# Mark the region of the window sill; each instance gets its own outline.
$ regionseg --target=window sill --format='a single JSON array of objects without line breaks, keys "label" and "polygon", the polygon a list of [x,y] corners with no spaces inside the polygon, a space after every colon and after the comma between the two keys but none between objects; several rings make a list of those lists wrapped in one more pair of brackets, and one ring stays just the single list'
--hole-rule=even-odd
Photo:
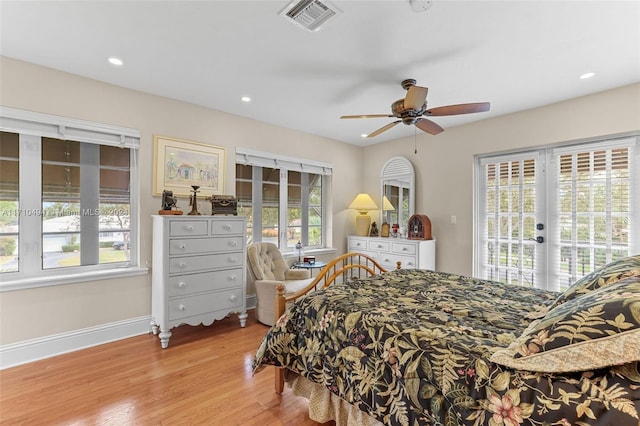
[{"label": "window sill", "polygon": [[[304,255],[320,255],[331,254],[336,255],[334,254],[338,251],[334,248],[320,248],[316,249],[304,249]],[[282,256],[286,259],[293,259],[293,258],[297,259],[298,255],[293,252],[284,252]]]},{"label": "window sill", "polygon": [[0,292],[14,291],[60,285],[82,282],[86,282],[100,280],[126,277],[140,275],[145,275],[149,273],[149,268],[135,267],[127,267],[125,268],[117,268],[71,274],[50,275],[39,277],[33,277],[14,279],[2,279],[0,286]]}]

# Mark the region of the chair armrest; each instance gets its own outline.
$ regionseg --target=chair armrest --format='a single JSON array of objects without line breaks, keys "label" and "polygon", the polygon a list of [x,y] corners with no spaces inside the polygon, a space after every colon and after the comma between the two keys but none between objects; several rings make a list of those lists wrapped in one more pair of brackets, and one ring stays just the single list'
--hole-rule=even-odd
[{"label": "chair armrest", "polygon": [[285,280],[298,280],[307,279],[311,277],[311,272],[307,269],[290,269],[285,272]]},{"label": "chair armrest", "polygon": [[256,280],[254,281],[256,292],[260,291],[262,293],[273,293],[274,298],[276,293],[278,284],[285,284],[285,281],[273,280]]}]

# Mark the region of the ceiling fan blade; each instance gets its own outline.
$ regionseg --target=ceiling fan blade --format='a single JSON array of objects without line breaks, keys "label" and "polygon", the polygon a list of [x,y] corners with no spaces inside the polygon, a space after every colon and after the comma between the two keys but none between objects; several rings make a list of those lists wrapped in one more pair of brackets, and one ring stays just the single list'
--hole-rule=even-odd
[{"label": "ceiling fan blade", "polygon": [[438,116],[455,115],[473,113],[489,111],[490,107],[490,102],[482,102],[480,103],[472,103],[452,105],[445,106],[433,108],[428,110],[424,112],[424,115],[429,116]]},{"label": "ceiling fan blade", "polygon": [[419,109],[425,104],[428,88],[424,87],[418,86],[413,85],[408,88],[407,93],[404,99],[404,109]]},{"label": "ceiling fan blade", "polygon": [[427,133],[434,135],[438,134],[444,131],[442,127],[436,123],[427,119],[423,118],[418,120],[415,124],[415,126]]},{"label": "ceiling fan blade", "polygon": [[367,135],[367,138],[371,138],[376,136],[393,127],[402,121],[403,120],[399,120],[392,122],[373,132]]},{"label": "ceiling fan blade", "polygon": [[339,117],[342,119],[350,119],[369,118],[386,118],[393,117],[393,115],[385,114],[370,114],[366,115],[346,115]]}]

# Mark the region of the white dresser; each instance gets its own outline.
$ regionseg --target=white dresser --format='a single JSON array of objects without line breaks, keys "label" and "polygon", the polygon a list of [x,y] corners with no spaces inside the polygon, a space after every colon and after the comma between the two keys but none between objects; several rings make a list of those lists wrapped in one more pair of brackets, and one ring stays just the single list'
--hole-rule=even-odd
[{"label": "white dresser", "polygon": [[230,313],[238,313],[240,325],[245,327],[247,318],[245,293],[246,271],[246,218],[235,216],[167,216],[153,215],[152,311],[152,332],[159,335],[162,348],[167,348],[171,334],[171,329],[182,324],[197,325],[201,324],[210,325],[216,320],[222,319]]},{"label": "white dresser", "polygon": [[395,269],[399,260],[402,268],[411,269],[422,269],[435,270],[435,250],[436,240],[413,240],[389,237],[374,237],[348,236],[348,252],[358,252],[366,254],[378,261],[382,267],[388,270]]}]

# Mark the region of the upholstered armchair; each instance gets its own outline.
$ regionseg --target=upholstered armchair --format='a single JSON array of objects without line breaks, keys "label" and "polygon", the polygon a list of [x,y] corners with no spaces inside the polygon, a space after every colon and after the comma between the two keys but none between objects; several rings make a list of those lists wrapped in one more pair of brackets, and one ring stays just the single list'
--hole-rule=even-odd
[{"label": "upholstered armchair", "polygon": [[255,313],[257,320],[266,325],[273,325],[275,321],[275,299],[278,285],[284,283],[286,294],[291,294],[303,288],[312,281],[310,271],[305,269],[290,269],[277,246],[272,243],[263,242],[250,244],[247,248],[247,263],[249,287],[253,284],[256,296],[256,308]]}]

